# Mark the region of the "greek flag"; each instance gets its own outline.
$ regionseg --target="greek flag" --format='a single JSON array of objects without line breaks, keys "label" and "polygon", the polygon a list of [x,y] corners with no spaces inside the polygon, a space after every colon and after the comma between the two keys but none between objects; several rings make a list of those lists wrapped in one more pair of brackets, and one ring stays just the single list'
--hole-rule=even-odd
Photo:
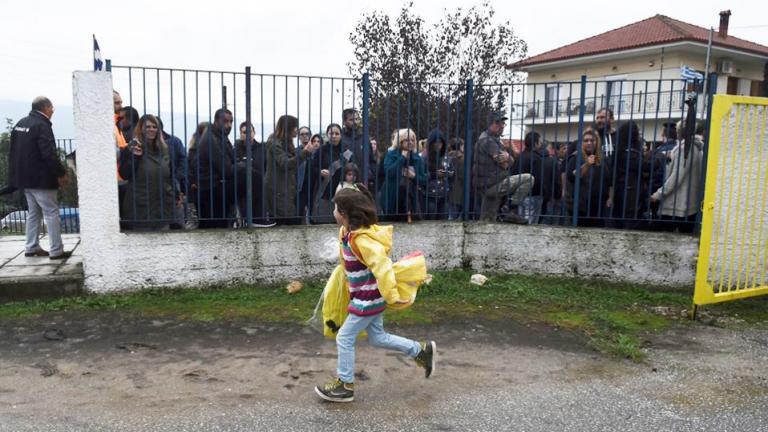
[{"label": "greek flag", "polygon": [[94,67],[94,71],[99,71],[103,70],[103,61],[99,46],[94,34],[93,36],[93,49]]},{"label": "greek flag", "polygon": [[694,69],[693,69],[686,65],[682,65],[680,70],[681,78],[686,81],[691,81],[698,80],[699,82],[703,81],[704,77],[702,73],[698,72]]}]

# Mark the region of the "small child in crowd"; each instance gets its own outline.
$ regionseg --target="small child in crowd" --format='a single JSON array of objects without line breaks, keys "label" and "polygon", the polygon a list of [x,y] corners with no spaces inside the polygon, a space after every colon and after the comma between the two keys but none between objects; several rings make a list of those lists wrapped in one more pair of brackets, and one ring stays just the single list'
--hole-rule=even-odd
[{"label": "small child in crowd", "polygon": [[354,188],[355,184],[359,181],[359,171],[357,165],[351,162],[347,162],[344,167],[344,178],[338,185],[336,189],[335,193],[338,193],[341,189],[346,188]]}]

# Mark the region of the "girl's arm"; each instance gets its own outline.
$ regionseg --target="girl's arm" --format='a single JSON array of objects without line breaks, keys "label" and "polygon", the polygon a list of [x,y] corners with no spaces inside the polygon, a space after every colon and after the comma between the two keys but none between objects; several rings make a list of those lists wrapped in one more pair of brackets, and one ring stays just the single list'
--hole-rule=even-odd
[{"label": "girl's arm", "polygon": [[383,245],[377,241],[365,235],[354,236],[352,240],[354,250],[359,253],[359,257],[363,262],[371,271],[376,279],[379,291],[387,304],[393,304],[398,302],[399,298],[398,292],[396,288],[396,282],[391,260],[390,260]]}]

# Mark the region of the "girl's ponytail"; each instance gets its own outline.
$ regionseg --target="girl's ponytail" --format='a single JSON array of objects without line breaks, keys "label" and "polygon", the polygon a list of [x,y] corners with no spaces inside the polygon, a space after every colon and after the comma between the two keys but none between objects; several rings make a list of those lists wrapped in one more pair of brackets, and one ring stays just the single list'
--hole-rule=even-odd
[{"label": "girl's ponytail", "polygon": [[366,186],[362,183],[358,182],[359,183],[355,183],[355,185],[356,189],[364,195],[373,202],[375,203],[375,200],[372,194]]}]

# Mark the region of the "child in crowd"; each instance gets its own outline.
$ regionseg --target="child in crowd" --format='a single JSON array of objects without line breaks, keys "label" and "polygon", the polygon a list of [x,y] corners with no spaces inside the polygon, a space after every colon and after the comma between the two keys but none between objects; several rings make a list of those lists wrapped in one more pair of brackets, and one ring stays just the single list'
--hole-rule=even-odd
[{"label": "child in crowd", "polygon": [[[315,392],[323,399],[334,402],[352,402],[354,397],[355,340],[361,332],[366,331],[370,345],[399,351],[415,359],[416,363],[425,369],[427,379],[435,373],[436,347],[435,341],[419,342],[386,333],[383,327],[383,312],[388,307],[401,308],[409,306],[415,299],[415,291],[418,283],[404,284],[398,278],[398,271],[388,256],[392,242],[392,226],[378,226],[376,205],[372,195],[362,183],[356,183],[353,187],[341,189],[333,198],[335,221],[341,226],[340,231],[341,266],[345,275],[344,285],[348,285],[348,303],[341,302],[340,307],[346,306],[347,317],[340,319],[343,323],[339,329],[334,328],[338,356],[337,363],[337,378],[315,388]],[[417,269],[426,277],[426,268],[422,255]],[[326,314],[326,304],[322,313]]]},{"label": "child in crowd", "polygon": [[357,165],[349,161],[344,167],[344,177],[343,181],[339,183],[337,187],[335,192],[338,193],[341,189],[346,188],[354,188],[354,186],[359,180],[359,171]]}]

